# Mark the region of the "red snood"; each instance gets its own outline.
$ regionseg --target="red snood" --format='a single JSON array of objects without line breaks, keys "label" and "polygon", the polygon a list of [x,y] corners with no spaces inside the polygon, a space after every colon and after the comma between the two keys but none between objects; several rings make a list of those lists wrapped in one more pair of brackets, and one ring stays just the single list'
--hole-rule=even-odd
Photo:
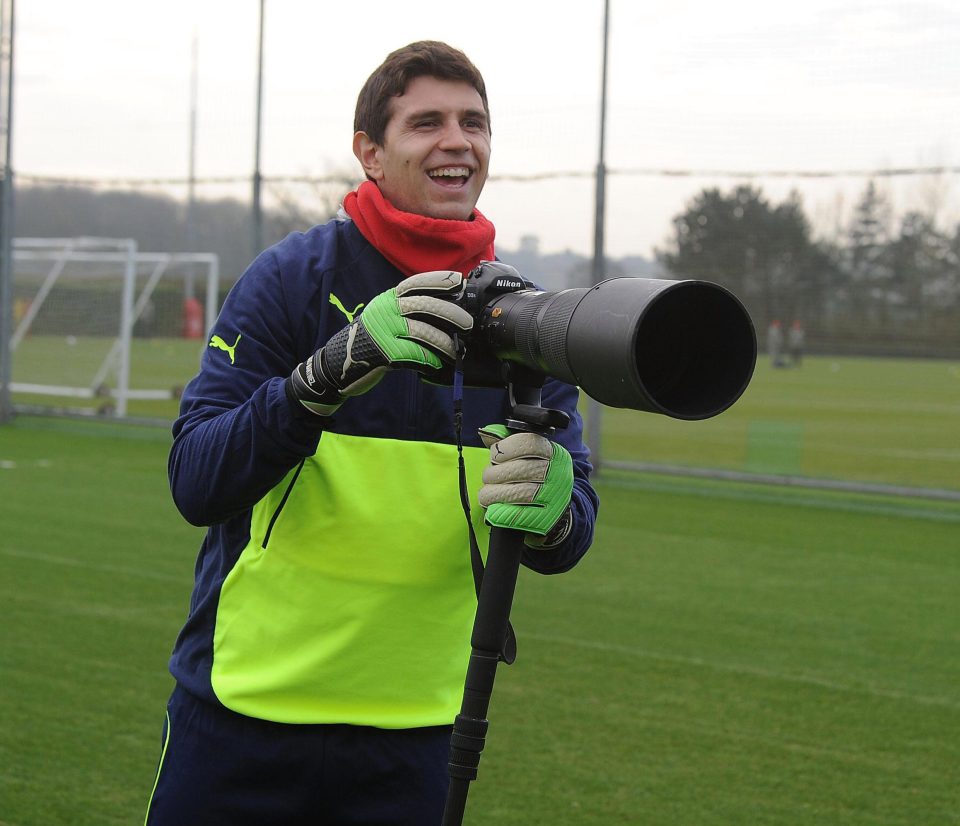
[{"label": "red snood", "polygon": [[436,270],[453,270],[466,275],[483,260],[493,260],[495,229],[492,223],[475,209],[472,220],[465,221],[433,218],[398,210],[387,201],[373,182],[366,181],[344,198],[343,207],[362,234],[380,253],[406,276]]}]

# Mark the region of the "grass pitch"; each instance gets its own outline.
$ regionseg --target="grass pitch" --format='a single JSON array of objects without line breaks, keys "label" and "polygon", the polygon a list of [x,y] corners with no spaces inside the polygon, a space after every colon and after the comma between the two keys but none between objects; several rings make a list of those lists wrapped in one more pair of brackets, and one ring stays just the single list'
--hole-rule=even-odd
[{"label": "grass pitch", "polygon": [[[888,484],[960,490],[960,439],[956,422],[960,419],[960,365],[952,361],[815,357],[805,359],[800,368],[773,369],[763,357],[744,396],[724,415],[697,423],[606,408],[602,412],[602,456],[606,461],[649,462]],[[88,337],[72,338],[33,337],[24,340],[13,358],[14,382],[89,385],[107,355],[111,339]],[[195,373],[206,341],[160,338],[132,340],[131,387],[142,389],[181,389]],[[178,401],[174,400],[130,400],[128,415],[172,420],[177,414]],[[106,399],[85,400],[18,394],[15,403],[75,407],[96,411]]]},{"label": "grass pitch", "polygon": [[602,511],[598,541],[578,571],[552,580],[525,576],[513,617],[521,648],[516,672],[500,676],[484,770],[496,779],[476,786],[477,804],[486,803],[489,824],[931,824],[955,822],[960,808],[960,741],[949,733],[960,730],[960,666],[951,652],[960,637],[960,568],[955,549],[959,509],[858,497],[772,491],[752,486],[675,483],[649,477],[617,480],[601,485]]},{"label": "grass pitch", "polygon": [[[520,646],[518,662],[498,673],[486,750],[468,802],[466,823],[473,826],[559,824],[943,824],[960,822],[960,607],[960,559],[956,552],[960,504],[607,473],[598,485],[602,500],[597,542],[579,568],[558,578],[521,574],[513,616]],[[164,705],[172,683],[164,666],[186,611],[200,531],[182,522],[170,501],[164,469],[170,436],[160,429],[23,418],[0,430],[0,630],[0,822],[6,826],[98,826],[141,822],[157,762]],[[663,417],[639,416],[631,426],[636,437],[649,441]]]},{"label": "grass pitch", "polygon": [[[92,389],[107,363],[103,383],[114,390],[117,385],[117,353],[111,353],[115,340],[107,337],[83,336],[33,336],[23,339],[12,358],[13,382]],[[177,338],[132,338],[130,353],[130,389],[170,391],[170,399],[149,400],[133,399],[128,402],[128,415],[133,417],[174,419],[179,403],[174,390],[183,388],[196,373],[206,341]],[[64,407],[95,412],[108,400],[104,397],[81,399],[65,396],[19,393],[14,395],[14,403],[53,407]]]},{"label": "grass pitch", "polygon": [[603,408],[603,457],[608,460],[639,461],[920,487],[960,490],[960,365],[952,361],[817,357],[805,359],[801,368],[774,369],[762,358],[742,399],[720,416],[700,422],[690,422]]}]

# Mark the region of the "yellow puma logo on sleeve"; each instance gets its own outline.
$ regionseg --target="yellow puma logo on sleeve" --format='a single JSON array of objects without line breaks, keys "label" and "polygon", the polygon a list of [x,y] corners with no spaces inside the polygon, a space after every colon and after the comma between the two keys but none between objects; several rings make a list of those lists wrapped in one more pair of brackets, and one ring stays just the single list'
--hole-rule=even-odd
[{"label": "yellow puma logo on sleeve", "polygon": [[329,302],[332,304],[344,314],[348,321],[348,323],[353,323],[355,316],[364,305],[364,303],[361,303],[356,306],[352,312],[346,309],[337,296],[330,292],[329,297]]},{"label": "yellow puma logo on sleeve", "polygon": [[214,335],[210,341],[208,346],[225,351],[229,355],[231,364],[234,364],[235,360],[235,350],[241,338],[241,334],[238,334],[236,340],[232,346],[227,344],[219,335]]}]

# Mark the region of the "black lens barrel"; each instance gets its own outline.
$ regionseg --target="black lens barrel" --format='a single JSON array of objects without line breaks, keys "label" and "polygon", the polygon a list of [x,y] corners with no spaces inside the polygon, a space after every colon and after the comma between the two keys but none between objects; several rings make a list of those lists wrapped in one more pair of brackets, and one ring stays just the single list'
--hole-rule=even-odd
[{"label": "black lens barrel", "polygon": [[749,315],[736,296],[718,285],[700,280],[674,281],[637,278],[613,278],[592,287],[546,292],[526,290],[499,295],[486,305],[477,326],[480,337],[498,358],[520,363],[536,371],[576,384],[588,395],[605,405],[656,412],[680,419],[705,419],[724,411],[740,397],[750,381],[756,361],[756,335]]}]

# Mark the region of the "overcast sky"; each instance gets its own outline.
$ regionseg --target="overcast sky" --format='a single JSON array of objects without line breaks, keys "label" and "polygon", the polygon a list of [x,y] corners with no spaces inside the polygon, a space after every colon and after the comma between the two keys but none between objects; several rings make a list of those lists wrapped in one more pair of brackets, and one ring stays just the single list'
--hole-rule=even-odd
[{"label": "overcast sky", "polygon": [[[612,170],[851,170],[960,165],[960,4],[953,0],[804,0],[798,4],[758,0],[611,0],[607,166]],[[467,52],[487,80],[493,123],[492,175],[526,175],[556,171],[592,172],[598,159],[603,0],[493,0],[468,4],[366,0],[362,3],[266,0],[262,169],[265,175],[321,175],[338,170],[358,171],[350,149],[355,96],[366,77],[391,49],[417,39],[443,39]],[[14,169],[22,175],[89,177],[186,177],[188,167],[191,42],[196,35],[199,56],[196,173],[201,177],[249,175],[253,164],[258,1],[254,0],[20,0],[17,4]],[[525,234],[539,235],[543,250],[593,251],[594,183],[585,177],[534,183],[490,182],[479,204],[508,247]],[[737,179],[654,175],[610,175],[606,247],[609,255],[646,254],[664,243],[672,218],[703,185],[731,188]],[[753,181],[777,202],[794,186],[801,190],[808,213],[823,232],[841,223],[866,180],[766,178]],[[944,225],[960,220],[960,176],[883,179],[896,208],[937,210]]]}]

